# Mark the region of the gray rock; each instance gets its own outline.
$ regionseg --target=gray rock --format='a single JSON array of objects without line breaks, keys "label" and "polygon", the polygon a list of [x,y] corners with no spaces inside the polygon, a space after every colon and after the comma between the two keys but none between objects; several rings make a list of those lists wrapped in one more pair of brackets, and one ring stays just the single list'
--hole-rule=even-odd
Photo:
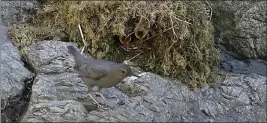
[{"label": "gray rock", "polygon": [[66,46],[71,45],[73,45],[73,43],[64,43],[56,41],[41,41],[37,43],[26,48],[25,48],[24,52],[26,55],[28,63],[32,66],[37,73],[43,73],[47,74],[68,72],[73,71],[72,67],[74,64],[74,60],[69,58],[70,54],[69,54],[67,49]]},{"label": "gray rock", "polygon": [[8,41],[8,36],[7,38],[8,32],[8,27],[6,26],[0,25],[0,35],[1,39],[0,42],[0,46]]},{"label": "gray rock", "polygon": [[[130,77],[124,79],[124,83],[121,83],[114,87],[110,88],[102,89],[102,93],[106,97],[108,106],[107,110],[92,108],[96,105],[92,105],[93,101],[87,96],[88,89],[76,73],[71,70],[65,72],[65,66],[61,64],[63,71],[56,74],[47,74],[51,72],[44,72],[48,66],[52,67],[54,63],[49,61],[49,64],[34,67],[42,71],[36,78],[33,85],[31,100],[28,108],[22,119],[26,122],[33,121],[84,121],[88,122],[97,121],[118,121],[122,122],[139,121],[161,122],[176,121],[200,122],[251,121],[266,122],[266,77],[254,74],[242,75],[235,74],[224,77],[219,76],[214,87],[207,87],[193,91],[179,81],[161,77],[152,73],[142,73],[140,78]],[[37,53],[41,51],[49,53],[54,55],[48,55],[41,60],[46,61],[60,54],[65,57],[63,61],[67,61],[74,62],[72,57],[63,50],[68,43],[48,41],[43,41],[31,46],[31,49],[36,49],[41,46],[40,51],[36,50],[29,50],[26,54],[30,62],[35,60],[30,58],[37,58],[31,56],[33,51]],[[57,44],[56,48],[48,48],[52,44]],[[104,101],[98,96],[94,97],[100,102]],[[43,62],[40,60],[36,60],[36,66]],[[91,93],[95,96],[92,91],[88,91]],[[52,70],[58,71],[56,68]]]},{"label": "gray rock", "polygon": [[[85,121],[84,114],[88,111],[95,109],[96,107],[88,97],[88,90],[86,86],[74,71],[72,67],[74,64],[74,60],[71,54],[68,53],[66,46],[73,45],[73,43],[69,43],[53,41],[42,41],[28,47],[24,49],[25,56],[28,62],[33,68],[37,75],[33,82],[31,100],[28,109],[21,120],[25,122],[42,121],[81,121],[79,122]],[[33,118],[36,116],[41,116],[38,118]],[[57,116],[52,118],[51,115]],[[55,114],[63,114],[61,116]],[[47,110],[47,106],[50,105],[48,109]],[[79,117],[75,116],[79,114]],[[51,108],[50,106],[55,106]]]},{"label": "gray rock", "polygon": [[81,122],[85,121],[85,117],[88,113],[86,112],[97,108],[90,102],[92,102],[88,96],[88,90],[86,86],[78,76],[78,74],[74,73],[64,73],[60,74],[42,75],[38,74],[33,83],[32,90],[31,101],[27,110],[22,119],[23,122],[30,122],[51,121],[55,121],[59,122],[66,121],[70,122],[71,121]]},{"label": "gray rock", "polygon": [[64,100],[62,101],[52,101],[35,104],[30,106],[28,112],[26,113],[30,114],[26,117],[23,117],[22,122],[47,122],[51,121],[56,122],[85,122],[86,120],[86,116],[87,112],[83,105],[80,103],[76,101],[70,100]]},{"label": "gray rock", "polygon": [[2,115],[11,121],[16,119],[19,114],[24,110],[26,103],[23,99],[24,97],[22,96],[25,89],[25,84],[29,83],[34,76],[34,74],[30,72],[27,68],[25,68],[24,64],[21,60],[21,57],[17,48],[11,43],[7,41],[0,41],[3,42],[7,42],[0,46],[1,50],[1,55],[0,53],[1,58],[1,62],[0,66],[1,66],[0,70],[1,74],[0,75],[1,79],[0,84],[0,88],[2,100],[1,101],[6,104],[5,107],[2,107]]},{"label": "gray rock", "polygon": [[220,67],[222,71],[235,73],[244,74],[250,74],[254,73],[262,76],[266,76],[267,74],[267,65],[263,60],[257,59],[253,59],[239,60],[230,55],[226,54],[225,52],[221,51],[220,54]]},{"label": "gray rock", "polygon": [[7,98],[13,97],[17,95],[21,95],[22,94],[22,90],[24,86],[24,82],[29,79],[33,77],[33,75],[28,69],[24,67],[24,64],[21,60],[21,56],[20,58],[19,52],[15,46],[9,42],[5,43],[6,44],[1,45],[1,79],[0,84],[1,82],[1,88],[4,92],[8,92]]},{"label": "gray rock", "polygon": [[107,111],[91,111],[88,115],[88,120],[91,121],[136,121],[143,122],[147,121],[152,122],[180,121],[182,117],[187,115],[187,111],[195,104],[197,98],[194,92],[192,92],[184,85],[177,81],[177,86],[174,81],[172,82],[157,75],[150,73],[143,73],[141,78],[131,77],[124,79],[126,86],[138,88],[141,90],[145,91],[145,95],[144,93],[135,94],[135,96],[129,96],[124,93],[128,92],[121,92],[122,89],[120,85],[115,88],[104,89],[103,92],[106,98],[110,101],[107,102],[111,109]]},{"label": "gray rock", "polygon": [[65,100],[82,100],[86,98],[87,94],[87,87],[83,84],[82,80],[78,77],[78,74],[72,73],[61,73],[63,74],[47,75],[43,75],[39,74],[35,79],[32,88],[32,92],[31,99],[32,97],[31,103],[37,103],[48,102],[54,100],[60,100],[58,101]]},{"label": "gray rock", "polygon": [[266,1],[217,1],[212,3],[213,11],[213,24],[215,28],[218,38],[217,43],[223,44],[228,50],[238,53],[241,57],[246,56],[244,57],[250,58],[263,59],[267,61],[266,34],[266,5],[267,5]]},{"label": "gray rock", "polygon": [[25,17],[30,14],[31,14],[31,10],[32,12],[36,7],[38,5],[37,1],[33,1],[35,0],[31,1],[0,1],[1,4],[0,5],[1,23],[0,21],[1,25],[3,25],[8,26],[25,21]]}]

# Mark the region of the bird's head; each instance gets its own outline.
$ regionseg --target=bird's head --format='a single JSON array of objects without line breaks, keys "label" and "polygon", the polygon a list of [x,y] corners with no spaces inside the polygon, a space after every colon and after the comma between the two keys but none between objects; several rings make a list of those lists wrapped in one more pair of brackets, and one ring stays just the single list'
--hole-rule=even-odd
[{"label": "bird's head", "polygon": [[124,36],[120,36],[119,39],[124,48],[127,48],[131,40],[131,36],[126,37]]},{"label": "bird's head", "polygon": [[134,73],[133,73],[132,69],[129,65],[123,64],[119,64],[117,67],[116,71],[118,76],[123,78],[123,79],[127,77],[132,76],[141,77],[139,76]]}]

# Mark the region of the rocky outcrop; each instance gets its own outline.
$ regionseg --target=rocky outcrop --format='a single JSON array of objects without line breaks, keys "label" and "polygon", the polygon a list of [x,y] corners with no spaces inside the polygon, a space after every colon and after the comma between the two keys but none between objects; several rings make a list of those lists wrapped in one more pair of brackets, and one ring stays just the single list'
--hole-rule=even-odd
[{"label": "rocky outcrop", "polygon": [[223,71],[231,73],[246,74],[250,74],[254,73],[262,76],[266,76],[267,74],[267,66],[264,60],[257,59],[253,59],[239,60],[232,56],[228,54],[223,51],[220,51],[220,69]]},{"label": "rocky outcrop", "polygon": [[[150,73],[145,73],[142,77],[134,80],[126,80],[129,85],[134,87],[134,85],[144,89],[147,94],[130,97],[114,89],[116,91],[109,91],[110,97],[115,98],[114,100],[123,100],[124,102],[122,106],[115,106],[108,111],[93,111],[88,114],[88,121],[148,121],[152,122],[153,121],[157,122],[162,121],[164,122],[169,121],[201,122],[216,121],[265,121],[266,116],[265,107],[266,107],[264,94],[266,94],[264,77],[262,77],[255,75],[246,76],[228,77],[220,83],[218,87],[201,89],[194,92],[190,91],[187,87],[183,85],[178,81],[171,81]],[[252,92],[252,90],[259,90],[256,92]],[[253,77],[258,77],[257,79]]]},{"label": "rocky outcrop", "polygon": [[1,25],[8,26],[25,21],[25,17],[33,12],[34,12],[34,10],[38,4],[36,0],[35,2],[34,0],[32,1],[1,1],[0,7],[1,21]]},{"label": "rocky outcrop", "polygon": [[7,34],[9,27],[13,24],[18,23],[24,21],[25,15],[30,14],[31,12],[38,3],[35,1],[0,1],[0,13],[1,17],[0,28],[0,62],[1,60],[0,67],[0,75],[1,79],[0,82],[1,108],[1,122],[15,122],[19,121],[19,117],[23,112],[27,105],[29,101],[31,84],[32,80],[35,77],[33,73],[27,69],[27,64],[22,63],[21,57],[18,50],[8,39]]},{"label": "rocky outcrop", "polygon": [[[88,111],[93,110],[89,108],[96,108],[94,105],[90,104],[93,101],[84,101],[87,97],[87,89],[81,80],[76,74],[66,73],[50,75],[39,75],[36,77],[32,87],[32,91],[31,100],[28,108],[26,112],[25,116],[23,116],[22,122],[35,122],[46,121],[61,122],[65,121],[69,122],[86,121],[85,119],[87,112],[85,106],[88,106]],[[83,106],[83,102],[85,103]]]},{"label": "rocky outcrop", "polygon": [[74,43],[66,43],[55,41],[42,41],[37,44],[31,46],[27,48],[23,49],[23,53],[24,53],[28,63],[32,66],[35,71],[40,74],[40,73],[45,74],[57,74],[61,73],[75,71],[71,68],[74,64],[74,60],[69,58],[71,56],[70,55],[66,49],[66,46],[73,44]]},{"label": "rocky outcrop", "polygon": [[0,45],[1,45],[7,42],[8,42],[8,35],[7,37],[8,33],[8,27],[6,26],[0,25],[0,38],[1,36]]},{"label": "rocky outcrop", "polygon": [[[66,48],[69,45],[73,45],[73,43],[67,43],[55,41],[42,41],[24,49],[23,51],[28,62],[32,67],[37,74],[37,75],[33,83],[32,90],[31,101],[25,115],[22,120],[26,122],[41,121],[58,121],[56,122],[65,121],[85,121],[82,114],[86,114],[87,110],[91,110],[97,108],[90,102],[92,102],[88,96],[88,90],[86,86],[74,71],[72,67],[74,64],[74,59],[70,58],[71,54],[69,54]],[[66,113],[66,115],[57,115],[56,117],[52,117],[49,115],[54,115],[59,113]],[[51,111],[50,113],[44,114],[45,109]],[[75,110],[82,110],[81,115]],[[42,117],[35,117],[36,114]],[[84,105],[88,109],[85,111]],[[48,104],[50,108],[47,109]],[[74,112],[70,111],[74,109]],[[79,115],[79,117],[76,116]]]},{"label": "rocky outcrop", "polygon": [[0,41],[1,42],[5,42],[0,46],[1,52],[1,71],[0,78],[1,76],[0,87],[1,101],[2,105],[1,110],[2,121],[16,121],[18,117],[22,112],[25,108],[27,103],[29,98],[23,96],[27,96],[28,95],[23,95],[27,90],[26,85],[28,85],[32,80],[34,76],[34,74],[29,71],[24,65],[19,54],[19,52],[15,46],[9,42],[5,41]]},{"label": "rocky outcrop", "polygon": [[232,51],[237,54],[231,54],[237,57],[244,58],[262,59],[267,61],[267,55],[266,32],[266,19],[267,21],[266,14],[266,5],[267,5],[266,1],[218,1],[212,2],[213,14],[213,23],[216,32],[217,44],[219,44],[219,47],[225,47],[227,51]]},{"label": "rocky outcrop", "polygon": [[[243,74],[227,74],[219,75],[215,85],[211,87],[207,87],[193,91],[179,81],[166,78],[148,72],[142,73],[140,78],[130,77],[125,79],[124,82],[114,87],[101,90],[108,102],[108,110],[96,109],[96,106],[88,96],[88,91],[99,101],[103,102],[102,98],[95,96],[94,91],[89,91],[73,68],[74,62],[73,58],[67,51],[66,46],[75,44],[56,41],[42,41],[28,47],[21,52],[25,57],[25,65],[21,60],[18,50],[8,41],[7,34],[7,26],[24,21],[24,17],[37,5],[36,1],[1,1],[1,25],[0,29],[1,59],[1,78],[0,85],[2,99],[1,116],[3,121],[9,121],[13,122],[17,121],[30,122],[50,121],[59,122],[65,121],[69,122],[112,121],[187,121],[233,122],[234,121],[266,122],[266,76],[266,67],[264,63],[251,60],[239,61],[233,58],[244,59],[244,56],[249,58],[266,59],[266,1],[218,1],[212,4],[213,10],[213,24],[216,30],[216,41],[220,49],[231,56],[222,54],[221,59],[221,67],[228,72],[235,72]],[[31,73],[27,67],[34,69]],[[36,77],[32,72],[37,73]]]},{"label": "rocky outcrop", "polygon": [[[141,78],[131,77],[124,79],[125,83],[121,83],[114,87],[101,90],[108,102],[108,110],[96,109],[91,100],[87,96],[88,90],[85,85],[76,73],[71,67],[74,63],[73,57],[67,52],[66,46],[74,44],[55,41],[41,41],[25,49],[25,55],[30,63],[38,74],[34,81],[32,88],[32,92],[30,104],[22,118],[22,122],[59,121],[74,121],[78,122],[85,121],[150,121],[196,121],[249,121],[253,121],[266,122],[266,77],[254,74],[242,75],[237,74],[222,76],[218,76],[216,84],[212,87],[208,87],[192,91],[186,86],[179,81],[161,77],[152,73],[145,72],[140,74]],[[96,97],[97,100],[102,101],[100,97]]]}]

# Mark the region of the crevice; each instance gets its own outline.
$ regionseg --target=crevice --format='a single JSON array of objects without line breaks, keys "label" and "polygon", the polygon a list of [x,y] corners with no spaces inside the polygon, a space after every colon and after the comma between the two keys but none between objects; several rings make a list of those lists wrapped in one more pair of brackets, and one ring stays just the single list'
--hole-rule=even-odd
[{"label": "crevice", "polygon": [[33,77],[24,81],[25,85],[25,87],[24,87],[22,95],[20,101],[23,102],[24,102],[24,107],[23,105],[19,113],[19,120],[21,120],[22,116],[26,113],[26,109],[28,109],[29,104],[31,97],[32,92],[32,88],[33,82],[36,76],[33,76]]},{"label": "crevice", "polygon": [[2,111],[6,116],[6,118],[5,119],[9,121],[2,121],[5,122],[20,122],[21,119],[24,114],[25,114],[29,104],[32,92],[32,88],[33,82],[36,76],[34,68],[29,64],[25,58],[26,57],[22,57],[21,60],[24,64],[24,67],[28,69],[32,74],[33,72],[33,76],[29,78],[27,78],[23,81],[24,83],[24,87],[22,91],[22,94],[14,96],[14,97],[8,99],[8,102],[6,103],[10,104],[6,106]]},{"label": "crevice", "polygon": [[[36,76],[36,72],[33,66],[28,62],[27,63],[28,60],[26,56],[25,55],[27,54],[19,54],[23,57],[21,57],[21,61],[24,63],[24,67],[28,69],[31,73],[34,73],[34,76]],[[34,77],[34,78],[35,78],[35,77]]]},{"label": "crevice", "polygon": [[21,108],[21,110],[19,110],[19,119],[18,117],[19,121],[20,121],[26,112],[28,108],[31,97],[32,91],[32,86],[34,81],[36,77],[36,72],[34,68],[31,64],[27,62],[26,57],[22,57],[21,60],[24,64],[24,67],[28,69],[30,72],[34,74],[32,77],[32,78],[25,79],[24,82],[24,88],[22,94],[20,98],[20,102],[23,102],[24,104]]},{"label": "crevice", "polygon": [[21,117],[23,113],[27,107],[30,100],[31,94],[31,89],[33,81],[35,77],[34,75],[32,78],[28,78],[24,80],[25,86],[23,90],[22,91],[22,95],[17,95],[13,97],[8,99],[8,105],[1,111],[5,113],[8,120],[9,121],[4,121],[6,122],[10,121],[11,122],[19,122]]}]

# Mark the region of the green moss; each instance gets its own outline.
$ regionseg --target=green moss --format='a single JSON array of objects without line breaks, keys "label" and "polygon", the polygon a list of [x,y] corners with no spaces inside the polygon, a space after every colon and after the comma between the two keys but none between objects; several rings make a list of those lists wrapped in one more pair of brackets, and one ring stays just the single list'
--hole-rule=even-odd
[{"label": "green moss", "polygon": [[[30,18],[27,23],[14,26],[10,31],[10,36],[16,43],[17,47],[24,47],[38,41],[46,39],[50,39],[76,42],[79,47],[83,45],[78,26],[80,23],[84,36],[84,38],[88,44],[86,51],[90,51],[94,58],[105,59],[120,62],[130,59],[140,53],[139,56],[132,60],[145,71],[150,71],[162,75],[180,79],[193,88],[199,87],[204,83],[212,83],[214,76],[217,71],[218,53],[214,47],[213,36],[213,29],[211,23],[208,23],[209,15],[206,11],[206,5],[200,1],[119,1],[45,1],[38,10],[36,15]],[[120,42],[124,39],[130,41],[128,50],[123,49]]]}]

